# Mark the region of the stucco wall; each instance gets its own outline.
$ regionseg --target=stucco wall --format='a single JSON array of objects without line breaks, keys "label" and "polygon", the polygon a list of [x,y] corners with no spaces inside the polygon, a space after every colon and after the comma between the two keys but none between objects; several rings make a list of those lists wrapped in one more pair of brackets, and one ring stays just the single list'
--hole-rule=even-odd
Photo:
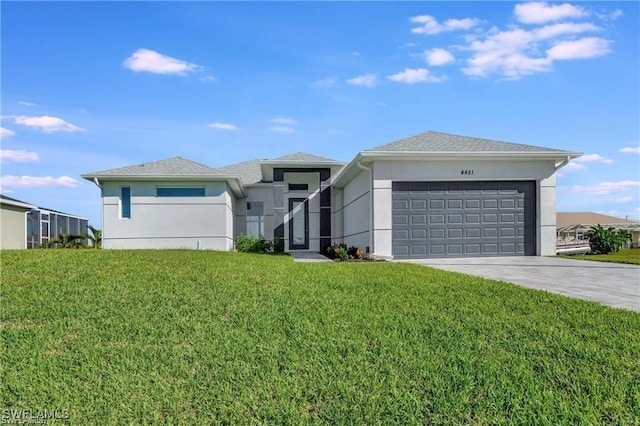
[{"label": "stucco wall", "polygon": [[[102,189],[103,197],[103,248],[108,249],[143,248],[181,248],[227,250],[233,248],[233,199],[225,182],[175,182],[163,181],[161,182],[105,182]],[[184,186],[205,186],[205,197],[156,197],[157,186],[173,187]],[[123,185],[131,188],[131,218],[120,218],[120,189]]]},{"label": "stucco wall", "polygon": [[267,240],[273,240],[274,223],[273,204],[273,185],[257,185],[246,187],[247,197],[237,201],[236,216],[236,225],[234,233],[234,238],[241,234],[247,234],[246,218],[247,208],[247,203],[252,202],[262,202],[264,209],[264,238]]},{"label": "stucco wall", "polygon": [[[555,182],[555,166],[554,161],[388,161],[376,161],[373,166],[374,181],[373,186],[374,220],[374,251],[377,256],[392,258],[392,181],[479,181],[502,180],[535,180],[537,197],[536,216],[537,240],[537,255],[555,255],[556,235],[555,219],[556,215]],[[463,171],[472,171],[473,174],[462,174]]]},{"label": "stucco wall", "polygon": [[370,223],[370,191],[369,172],[363,170],[350,182],[343,188],[343,202],[340,211],[342,215],[343,225],[343,233],[342,238],[343,242],[349,246],[355,246],[361,248],[364,252],[370,245],[369,233]]},{"label": "stucco wall", "polygon": [[4,204],[0,204],[0,249],[26,249],[26,222],[25,209],[15,207]]},{"label": "stucco wall", "polygon": [[342,243],[344,238],[343,204],[343,196],[344,194],[343,189],[333,187],[331,195],[332,228],[331,231],[332,238],[331,243]]}]

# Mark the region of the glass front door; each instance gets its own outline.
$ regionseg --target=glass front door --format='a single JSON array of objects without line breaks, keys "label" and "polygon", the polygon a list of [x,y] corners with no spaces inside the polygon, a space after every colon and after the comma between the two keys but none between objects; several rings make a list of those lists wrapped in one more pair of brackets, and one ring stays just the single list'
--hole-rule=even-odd
[{"label": "glass front door", "polygon": [[295,250],[308,249],[309,247],[309,226],[308,201],[303,198],[293,198],[289,200],[289,249]]}]

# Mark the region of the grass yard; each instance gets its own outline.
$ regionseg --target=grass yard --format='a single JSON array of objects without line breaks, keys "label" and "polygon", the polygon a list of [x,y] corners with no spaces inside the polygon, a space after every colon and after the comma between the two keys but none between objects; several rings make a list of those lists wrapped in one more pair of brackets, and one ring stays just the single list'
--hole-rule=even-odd
[{"label": "grass yard", "polygon": [[634,248],[632,249],[625,249],[621,250],[617,253],[614,253],[606,255],[561,255],[561,257],[572,259],[585,260],[599,261],[604,262],[619,263],[630,264],[636,264],[640,265],[640,248]]},{"label": "grass yard", "polygon": [[505,284],[408,264],[384,263],[294,263],[289,257],[194,251],[31,250],[1,253],[1,392],[3,416],[10,410],[59,410],[75,424],[401,424],[640,424],[640,314]]}]

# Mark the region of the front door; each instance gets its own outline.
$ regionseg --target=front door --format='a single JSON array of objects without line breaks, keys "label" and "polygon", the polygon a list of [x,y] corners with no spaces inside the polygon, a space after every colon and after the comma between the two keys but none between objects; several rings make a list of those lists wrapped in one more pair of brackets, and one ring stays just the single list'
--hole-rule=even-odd
[{"label": "front door", "polygon": [[302,250],[309,249],[309,223],[308,200],[303,198],[289,198],[289,250]]}]

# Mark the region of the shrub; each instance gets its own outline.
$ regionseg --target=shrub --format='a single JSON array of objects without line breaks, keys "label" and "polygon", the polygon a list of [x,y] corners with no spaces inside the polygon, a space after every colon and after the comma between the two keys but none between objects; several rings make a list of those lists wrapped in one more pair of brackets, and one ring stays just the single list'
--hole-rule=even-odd
[{"label": "shrub", "polygon": [[618,252],[631,237],[631,236],[626,230],[616,230],[612,227],[604,228],[599,224],[592,227],[589,231],[584,234],[587,239],[588,237],[591,250],[591,254],[609,254]]},{"label": "shrub", "polygon": [[326,246],[323,251],[326,256],[331,259],[339,259],[345,261],[352,259],[363,259],[363,253],[361,249],[357,247],[353,246],[348,246],[342,243],[334,243],[334,244]]},{"label": "shrub", "polygon": [[349,259],[348,250],[345,248],[341,246],[336,248],[335,247],[334,251],[337,257],[338,259],[339,257],[342,261],[346,261]]},{"label": "shrub", "polygon": [[252,253],[264,253],[266,244],[264,237],[251,237],[241,234],[236,238],[236,248],[239,252]]},{"label": "shrub", "polygon": [[285,245],[284,242],[284,238],[280,236],[278,236],[274,238],[272,246],[273,246],[273,252],[276,253],[284,253],[284,249]]}]

